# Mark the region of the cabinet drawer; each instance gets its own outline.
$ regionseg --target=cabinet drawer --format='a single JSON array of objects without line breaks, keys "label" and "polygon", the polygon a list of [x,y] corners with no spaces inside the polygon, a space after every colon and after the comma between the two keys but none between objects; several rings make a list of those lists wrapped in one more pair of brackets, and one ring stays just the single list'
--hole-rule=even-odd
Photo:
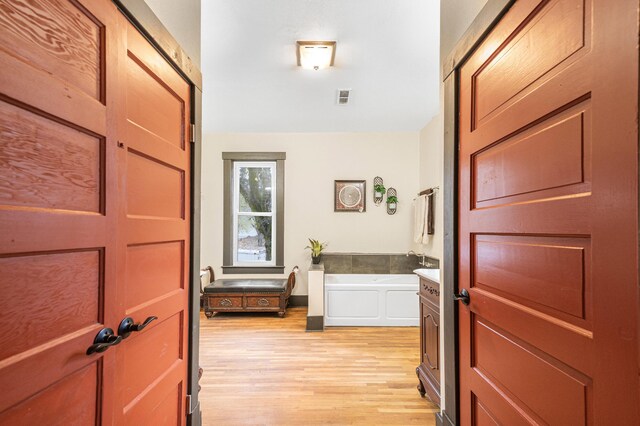
[{"label": "cabinet drawer", "polygon": [[432,302],[436,307],[439,307],[440,291],[439,284],[423,278],[420,278],[420,292],[421,296]]},{"label": "cabinet drawer", "polygon": [[241,294],[240,296],[208,296],[208,302],[209,308],[216,310],[233,309],[243,308],[242,298]]},{"label": "cabinet drawer", "polygon": [[257,309],[268,309],[270,308],[279,309],[280,297],[276,296],[246,296],[246,306],[249,310],[250,308]]}]

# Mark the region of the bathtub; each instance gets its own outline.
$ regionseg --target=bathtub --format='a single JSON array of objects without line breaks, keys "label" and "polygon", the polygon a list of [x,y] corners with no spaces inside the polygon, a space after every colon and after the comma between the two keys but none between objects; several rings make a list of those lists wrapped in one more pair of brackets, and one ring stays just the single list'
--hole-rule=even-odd
[{"label": "bathtub", "polygon": [[326,274],[324,279],[325,311],[324,326],[419,326],[419,321],[419,277],[413,274],[385,275],[337,274]]}]

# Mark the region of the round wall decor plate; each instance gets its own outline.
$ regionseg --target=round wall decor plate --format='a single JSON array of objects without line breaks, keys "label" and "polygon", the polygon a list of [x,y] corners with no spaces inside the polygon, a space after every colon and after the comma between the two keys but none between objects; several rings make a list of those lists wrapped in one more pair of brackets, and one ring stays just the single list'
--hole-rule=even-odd
[{"label": "round wall decor plate", "polygon": [[350,208],[356,207],[360,202],[362,198],[362,194],[359,188],[353,185],[346,185],[340,190],[339,195],[339,199],[345,207]]}]

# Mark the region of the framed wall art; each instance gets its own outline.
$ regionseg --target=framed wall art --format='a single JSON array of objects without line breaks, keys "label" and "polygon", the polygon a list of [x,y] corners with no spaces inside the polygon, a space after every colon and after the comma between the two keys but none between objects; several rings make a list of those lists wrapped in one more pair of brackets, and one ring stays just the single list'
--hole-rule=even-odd
[{"label": "framed wall art", "polygon": [[366,180],[335,180],[334,185],[334,212],[366,212]]}]

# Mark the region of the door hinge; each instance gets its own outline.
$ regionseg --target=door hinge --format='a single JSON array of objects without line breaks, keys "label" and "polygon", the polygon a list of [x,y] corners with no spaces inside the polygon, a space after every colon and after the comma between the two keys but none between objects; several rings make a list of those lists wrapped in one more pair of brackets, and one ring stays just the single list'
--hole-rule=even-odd
[{"label": "door hinge", "polygon": [[193,414],[192,402],[192,398],[190,394],[186,395],[186,414],[189,415]]},{"label": "door hinge", "polygon": [[193,405],[193,400],[191,395],[187,395],[186,398],[186,413],[187,417],[192,416],[195,414],[197,417],[200,410],[200,402],[196,401],[195,405]]},{"label": "door hinge", "polygon": [[196,132],[196,128],[195,124],[190,124],[190,141],[191,143],[195,143],[196,138],[195,134]]}]

